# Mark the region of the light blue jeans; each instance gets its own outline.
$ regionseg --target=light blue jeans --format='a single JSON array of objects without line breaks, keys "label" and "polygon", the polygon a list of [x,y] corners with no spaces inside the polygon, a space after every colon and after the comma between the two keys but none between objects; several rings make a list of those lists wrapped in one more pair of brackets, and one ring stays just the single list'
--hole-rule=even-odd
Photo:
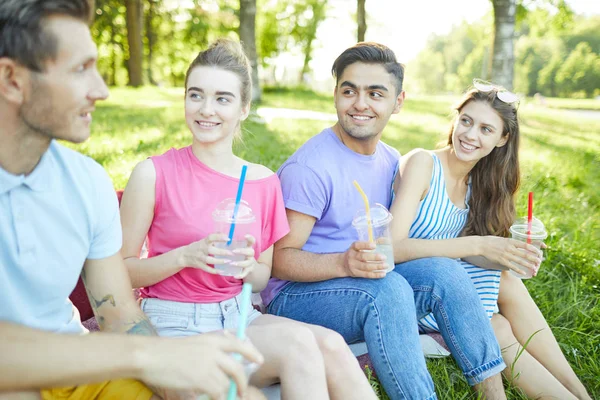
[{"label": "light blue jeans", "polygon": [[391,399],[436,399],[433,382],[427,370],[419,339],[417,320],[432,312],[440,327],[441,333],[469,383],[473,385],[499,373],[505,368],[500,349],[489,321],[484,311],[474,286],[462,266],[449,258],[426,258],[400,264],[383,279],[342,278],[312,283],[289,283],[269,304],[268,311],[273,314],[323,326],[339,332],[349,344],[365,340],[370,357],[379,378]]}]

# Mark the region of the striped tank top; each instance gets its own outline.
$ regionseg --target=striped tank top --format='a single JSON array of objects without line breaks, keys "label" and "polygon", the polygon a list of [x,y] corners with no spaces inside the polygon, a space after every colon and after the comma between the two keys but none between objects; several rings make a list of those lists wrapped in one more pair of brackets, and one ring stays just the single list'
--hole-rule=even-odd
[{"label": "striped tank top", "polygon": [[[416,239],[449,239],[458,237],[466,223],[469,211],[468,201],[471,193],[471,185],[469,184],[465,200],[466,208],[462,209],[455,206],[448,196],[441,161],[435,153],[430,153],[433,158],[433,169],[428,192],[425,197],[420,203],[417,215],[410,228],[409,237]],[[489,318],[498,311],[497,303],[501,271],[484,269],[458,259],[457,260],[466,270],[476,288],[483,306]],[[419,321],[419,327],[422,332],[439,332],[438,326],[433,315],[429,314]]]}]

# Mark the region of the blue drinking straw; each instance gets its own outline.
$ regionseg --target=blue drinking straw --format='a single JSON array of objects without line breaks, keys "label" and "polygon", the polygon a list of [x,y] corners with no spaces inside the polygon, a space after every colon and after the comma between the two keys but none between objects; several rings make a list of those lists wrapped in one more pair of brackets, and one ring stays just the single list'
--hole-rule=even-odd
[{"label": "blue drinking straw", "polygon": [[[245,336],[245,331],[248,319],[251,297],[252,289],[252,285],[249,283],[244,283],[243,285],[241,294],[240,315],[238,327],[236,335],[239,339],[244,340]],[[237,393],[237,387],[236,383],[232,379],[230,385],[227,400],[235,400]],[[241,355],[236,353],[233,356],[236,361],[241,361],[242,358]],[[245,174],[245,170],[246,166],[245,165],[242,174],[242,178]],[[242,184],[240,184],[240,188],[243,183],[243,177],[242,179]],[[240,190],[238,194],[242,191]]]},{"label": "blue drinking straw", "polygon": [[232,222],[230,228],[227,245],[229,246],[231,243],[233,238],[235,227],[235,220],[236,220],[243,189],[247,169],[247,165],[243,165],[240,180],[238,187],[234,208],[232,216]]}]

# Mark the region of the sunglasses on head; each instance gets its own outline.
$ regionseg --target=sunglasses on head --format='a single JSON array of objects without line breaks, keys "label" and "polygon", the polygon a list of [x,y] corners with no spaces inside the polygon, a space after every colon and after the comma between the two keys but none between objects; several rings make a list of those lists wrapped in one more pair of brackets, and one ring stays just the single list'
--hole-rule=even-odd
[{"label": "sunglasses on head", "polygon": [[519,99],[517,95],[509,91],[503,87],[481,79],[473,79],[473,86],[479,91],[487,93],[495,90],[497,98],[503,102],[509,104],[519,103]]}]

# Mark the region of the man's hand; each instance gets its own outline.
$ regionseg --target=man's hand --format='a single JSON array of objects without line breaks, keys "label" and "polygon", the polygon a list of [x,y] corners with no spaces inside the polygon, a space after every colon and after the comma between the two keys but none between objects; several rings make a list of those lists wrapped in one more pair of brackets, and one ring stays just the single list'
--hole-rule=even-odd
[{"label": "man's hand", "polygon": [[351,246],[344,254],[344,268],[347,276],[374,279],[379,279],[386,276],[386,270],[388,266],[385,262],[385,256],[374,252],[376,245],[370,242],[355,241]]},{"label": "man's hand", "polygon": [[149,342],[150,347],[144,353],[145,359],[142,363],[142,375],[140,379],[153,385],[176,390],[190,390],[208,395],[212,399],[222,399],[227,395],[231,378],[236,382],[239,396],[243,396],[248,386],[248,379],[245,374],[242,364],[232,358],[232,353],[238,353],[248,360],[259,364],[263,363],[263,357],[250,343],[241,341],[230,334],[210,333],[197,336],[184,338],[166,338]]}]

